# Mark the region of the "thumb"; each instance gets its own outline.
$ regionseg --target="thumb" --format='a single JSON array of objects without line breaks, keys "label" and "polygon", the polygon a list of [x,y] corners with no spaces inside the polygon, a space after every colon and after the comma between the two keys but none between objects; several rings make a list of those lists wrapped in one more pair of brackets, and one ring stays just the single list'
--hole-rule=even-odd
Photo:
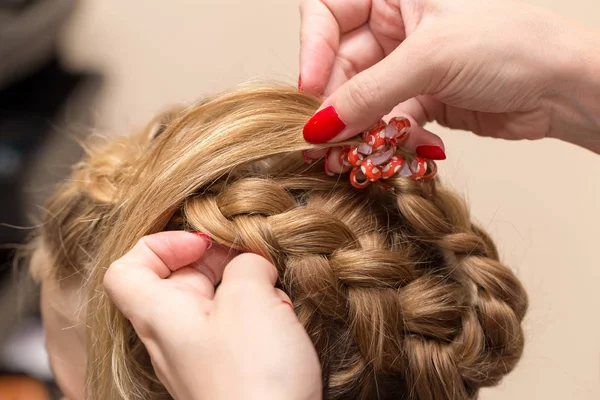
[{"label": "thumb", "polygon": [[275,266],[263,257],[252,253],[243,253],[232,259],[225,268],[222,281],[220,287],[223,288],[231,286],[245,288],[254,286],[265,287],[274,287],[278,276]]},{"label": "thumb", "polygon": [[148,299],[156,298],[156,283],[166,279],[174,273],[202,258],[209,245],[208,238],[183,231],[166,231],[143,237],[135,246],[119,259],[113,262],[106,271],[103,281],[104,287],[114,303],[128,319],[134,317],[136,312],[148,309]]},{"label": "thumb", "polygon": [[395,50],[380,62],[358,74],[341,86],[327,98],[319,110],[307,123],[304,127],[303,134],[306,141],[316,144],[341,141],[349,138],[367,129],[373,125],[400,103],[427,92],[438,71],[427,49],[432,44],[426,45],[416,34],[410,36]]},{"label": "thumb", "polygon": [[281,307],[286,304],[285,308],[289,307],[293,310],[291,300],[281,291],[275,288],[278,277],[277,268],[266,259],[258,255],[250,253],[244,253],[232,259],[225,268],[222,281],[215,296],[215,309],[226,311],[229,316],[242,314],[246,316],[264,314],[266,310],[272,307]]}]

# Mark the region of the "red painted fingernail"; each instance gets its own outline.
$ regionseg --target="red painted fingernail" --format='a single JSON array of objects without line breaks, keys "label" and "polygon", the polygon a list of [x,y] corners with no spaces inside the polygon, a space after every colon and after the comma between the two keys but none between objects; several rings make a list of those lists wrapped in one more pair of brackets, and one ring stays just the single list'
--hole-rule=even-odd
[{"label": "red painted fingernail", "polygon": [[298,80],[298,89],[301,90],[302,90],[302,80],[301,75],[299,75]]},{"label": "red painted fingernail", "polygon": [[342,120],[339,117],[333,106],[329,106],[316,113],[306,124],[304,127],[303,132],[304,139],[310,143],[319,144],[327,142],[332,139],[344,130],[346,126]]},{"label": "red painted fingernail", "polygon": [[441,147],[433,145],[421,145],[416,148],[416,154],[421,157],[432,160],[446,160],[446,155],[444,151]]},{"label": "red painted fingernail", "polygon": [[282,302],[288,305],[292,310],[293,311],[295,312],[295,310],[292,304],[289,302],[285,300],[282,300]]},{"label": "red painted fingernail", "polygon": [[330,176],[334,176],[335,175],[329,168],[329,162],[331,150],[332,149],[328,150],[324,160],[324,167],[326,175]]},{"label": "red painted fingernail", "polygon": [[211,237],[207,234],[200,232],[191,232],[195,235],[204,238],[207,242],[208,243],[207,250],[211,248],[213,243]]}]

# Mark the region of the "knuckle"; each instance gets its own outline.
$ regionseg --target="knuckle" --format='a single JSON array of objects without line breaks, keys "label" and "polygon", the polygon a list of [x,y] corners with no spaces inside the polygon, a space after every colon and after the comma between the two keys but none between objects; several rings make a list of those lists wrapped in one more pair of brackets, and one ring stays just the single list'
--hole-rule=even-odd
[{"label": "knuckle", "polygon": [[139,238],[136,243],[132,248],[133,249],[148,247],[149,247],[148,242],[147,236],[142,236],[144,237]]},{"label": "knuckle", "polygon": [[236,256],[230,263],[227,268],[231,270],[248,270],[250,267],[255,270],[259,268],[269,270],[269,272],[273,272],[271,270],[275,268],[271,262],[262,256],[254,253],[243,253]]},{"label": "knuckle", "polygon": [[268,262],[265,258],[255,253],[243,253],[236,256],[235,260],[241,264],[245,265],[249,264],[262,263]]},{"label": "knuckle", "polygon": [[119,259],[110,264],[109,268],[106,271],[103,278],[103,285],[106,289],[110,289],[114,287],[114,284],[118,281],[120,276],[126,265]]},{"label": "knuckle", "polygon": [[348,89],[347,87],[348,95],[349,105],[352,110],[361,111],[367,110],[378,111],[382,102],[381,90],[381,86],[375,78],[368,76],[351,79],[348,83]]}]

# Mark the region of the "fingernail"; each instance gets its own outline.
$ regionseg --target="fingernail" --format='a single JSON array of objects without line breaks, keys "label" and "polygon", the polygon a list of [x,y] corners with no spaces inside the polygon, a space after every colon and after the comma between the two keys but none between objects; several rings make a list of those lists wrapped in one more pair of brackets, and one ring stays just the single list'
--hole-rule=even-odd
[{"label": "fingernail", "polygon": [[311,164],[313,160],[312,159],[308,157],[308,152],[309,151],[306,150],[302,151],[302,155],[304,159],[304,160],[307,164]]},{"label": "fingernail", "polygon": [[324,160],[324,167],[326,175],[330,176],[334,176],[334,174],[329,168],[329,162],[331,150],[328,150]]},{"label": "fingernail", "polygon": [[288,305],[292,310],[293,311],[295,312],[295,310],[292,304],[289,302],[285,300],[282,300],[282,302]]},{"label": "fingernail", "polygon": [[332,139],[344,130],[346,126],[342,120],[339,117],[333,106],[328,106],[315,114],[306,124],[304,127],[303,132],[304,139],[309,142],[315,144],[319,144],[327,142]]},{"label": "fingernail", "polygon": [[421,145],[416,148],[416,154],[421,157],[432,160],[446,160],[446,155],[444,151],[441,147],[433,145]]},{"label": "fingernail", "polygon": [[211,248],[213,244],[211,237],[207,234],[200,232],[191,232],[195,235],[201,237],[207,241],[208,245],[206,249],[207,250]]},{"label": "fingernail", "polygon": [[298,89],[301,90],[302,90],[302,80],[301,75],[299,75],[298,80]]}]

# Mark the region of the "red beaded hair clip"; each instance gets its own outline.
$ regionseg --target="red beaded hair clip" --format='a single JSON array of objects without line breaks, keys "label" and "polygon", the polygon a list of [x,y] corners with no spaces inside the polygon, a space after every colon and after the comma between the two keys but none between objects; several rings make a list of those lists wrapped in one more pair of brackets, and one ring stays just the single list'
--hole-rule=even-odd
[{"label": "red beaded hair clip", "polygon": [[374,127],[362,134],[363,143],[357,145],[344,148],[340,155],[340,163],[346,167],[350,167],[350,181],[353,186],[360,189],[365,188],[372,182],[388,189],[392,187],[381,182],[392,177],[398,173],[402,176],[414,180],[430,180],[434,178],[437,172],[437,167],[434,161],[418,157],[411,160],[406,159],[396,154],[397,148],[405,141],[409,134],[411,125],[408,119],[400,117],[394,117],[386,124],[382,119]]}]

